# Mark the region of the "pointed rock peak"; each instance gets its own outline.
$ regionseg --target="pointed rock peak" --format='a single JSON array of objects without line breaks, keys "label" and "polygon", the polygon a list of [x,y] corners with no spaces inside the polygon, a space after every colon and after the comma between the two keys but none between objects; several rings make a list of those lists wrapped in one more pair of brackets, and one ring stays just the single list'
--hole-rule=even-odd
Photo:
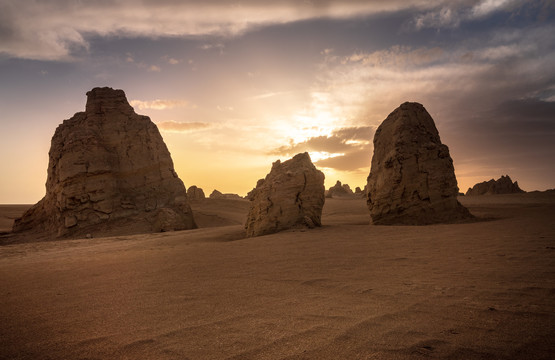
[{"label": "pointed rock peak", "polygon": [[119,110],[126,113],[134,110],[128,102],[124,91],[119,89],[113,89],[109,87],[97,87],[86,93],[87,97],[86,110],[87,113],[103,113],[108,111]]},{"label": "pointed rock peak", "polygon": [[404,110],[409,109],[424,109],[424,106],[421,104],[417,102],[409,102],[407,101],[400,105],[400,108]]},{"label": "pointed rock peak", "polygon": [[305,153],[300,153],[296,155],[292,158],[292,160],[297,161],[304,161],[309,160],[307,161],[311,162],[311,159],[308,153],[309,152],[303,152]]}]

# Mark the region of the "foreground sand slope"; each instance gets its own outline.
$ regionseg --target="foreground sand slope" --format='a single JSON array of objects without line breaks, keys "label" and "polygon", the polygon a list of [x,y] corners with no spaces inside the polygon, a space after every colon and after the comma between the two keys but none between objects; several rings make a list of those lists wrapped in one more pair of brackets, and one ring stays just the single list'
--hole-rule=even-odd
[{"label": "foreground sand slope", "polygon": [[[547,359],[555,352],[555,198],[545,195],[521,194],[460,199],[476,215],[493,219],[476,223],[426,226],[370,226],[364,201],[327,199],[323,215],[324,228],[307,231],[295,231],[242,240],[243,225],[224,226],[178,232],[100,239],[17,244],[0,247],[0,359],[412,359],[422,357],[460,359]],[[236,215],[243,205],[235,203]]]}]

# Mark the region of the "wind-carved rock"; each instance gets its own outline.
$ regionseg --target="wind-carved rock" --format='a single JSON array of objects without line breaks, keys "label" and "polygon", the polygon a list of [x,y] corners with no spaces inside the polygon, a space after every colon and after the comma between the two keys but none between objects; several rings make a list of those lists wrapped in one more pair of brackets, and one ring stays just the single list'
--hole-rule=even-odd
[{"label": "wind-carved rock", "polygon": [[330,188],[327,192],[326,198],[333,198],[340,197],[338,198],[354,197],[354,193],[353,192],[348,184],[343,184],[338,180],[334,186],[330,187]]},{"label": "wind-carved rock", "polygon": [[258,181],[257,186],[252,192],[250,208],[245,226],[247,237],[259,236],[297,227],[310,227],[321,226],[321,214],[325,199],[324,174],[313,165],[308,153],[301,153],[282,163],[278,160],[272,164],[272,169],[263,181]]},{"label": "wind-carved rock", "polygon": [[466,192],[466,196],[479,195],[505,194],[522,193],[526,192],[519,188],[517,180],[513,183],[510,177],[508,175],[502,176],[496,180],[493,179],[476,184]]},{"label": "wind-carved rock", "polygon": [[209,198],[212,199],[217,199],[236,200],[243,200],[243,198],[237,194],[229,193],[222,193],[219,191],[215,189],[210,195]]},{"label": "wind-carved rock", "polygon": [[51,142],[45,197],[14,222],[13,232],[31,231],[44,237],[75,237],[90,234],[95,236],[191,229],[196,227],[183,183],[176,174],[170,154],[156,126],[147,116],[137,115],[129,104],[123,91],[109,88],[95,88],[87,93],[86,111],[78,113],[58,126]]},{"label": "wind-carved rock", "polygon": [[447,146],[441,143],[437,129],[432,118],[421,104],[408,102],[403,104],[389,115],[378,128],[374,137],[374,150],[370,174],[368,178],[367,201],[373,224],[390,225],[398,224],[407,225],[419,225],[459,221],[473,217],[457,200],[458,189],[452,160]]},{"label": "wind-carved rock", "polygon": [[206,197],[202,188],[196,187],[198,186],[192,185],[194,186],[190,186],[187,190],[187,196],[190,202],[191,201],[201,201],[205,199]]}]

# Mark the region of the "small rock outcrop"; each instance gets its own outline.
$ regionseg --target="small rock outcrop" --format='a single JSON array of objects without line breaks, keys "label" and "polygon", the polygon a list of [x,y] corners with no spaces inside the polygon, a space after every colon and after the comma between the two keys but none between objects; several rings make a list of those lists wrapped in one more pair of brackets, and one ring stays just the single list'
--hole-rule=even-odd
[{"label": "small rock outcrop", "polygon": [[307,153],[301,153],[282,163],[278,160],[272,164],[272,169],[263,181],[258,182],[253,194],[245,228],[247,237],[253,237],[277,232],[296,227],[310,227],[321,226],[321,214],[325,199],[324,174],[315,167]]},{"label": "small rock outcrop", "polygon": [[68,237],[114,235],[189,229],[196,228],[184,185],[175,172],[170,154],[156,126],[147,116],[137,115],[129,104],[123,91],[110,88],[95,88],[87,93],[86,111],[77,113],[57,127],[51,141],[45,197],[14,222],[13,232],[31,231],[47,238]]},{"label": "small rock outcrop", "polygon": [[209,196],[210,199],[219,199],[223,198],[223,194],[219,191],[215,189],[214,189],[212,193]]},{"label": "small rock outcrop", "polygon": [[502,176],[498,180],[491,179],[491,180],[482,182],[475,185],[467,190],[466,195],[470,196],[477,195],[509,194],[518,193],[522,193],[526,192],[519,188],[517,180],[513,183],[510,177],[508,175]]},{"label": "small rock outcrop", "polygon": [[441,143],[439,134],[432,118],[421,104],[408,102],[403,104],[389,115],[378,128],[374,137],[374,151],[367,186],[367,202],[373,224],[386,225],[420,225],[459,221],[473,217],[457,200],[458,189],[452,160],[447,146]]},{"label": "small rock outcrop", "polygon": [[330,188],[327,192],[326,197],[329,198],[338,198],[353,197],[354,195],[353,191],[351,190],[349,185],[347,184],[343,184],[338,180],[334,186],[330,187]]},{"label": "small rock outcrop", "polygon": [[229,193],[222,193],[219,191],[215,189],[210,195],[209,198],[212,199],[218,199],[237,200],[243,200],[243,198],[237,194]]},{"label": "small rock outcrop", "polygon": [[201,201],[205,199],[206,198],[203,189],[193,185],[194,186],[190,186],[187,190],[187,196],[190,202],[191,201]]}]

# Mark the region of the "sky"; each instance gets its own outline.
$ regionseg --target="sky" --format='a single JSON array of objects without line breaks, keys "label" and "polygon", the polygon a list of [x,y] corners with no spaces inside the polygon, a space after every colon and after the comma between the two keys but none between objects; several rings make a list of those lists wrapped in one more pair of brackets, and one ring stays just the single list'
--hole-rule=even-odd
[{"label": "sky", "polygon": [[213,190],[244,195],[269,172],[273,161],[286,160],[298,153],[308,151],[315,165],[326,174],[326,189],[338,181],[363,188],[370,170],[375,128],[403,101],[421,102],[435,120],[442,142],[449,147],[461,192],[477,183],[509,174],[525,191],[555,189],[555,2],[551,0],[415,0],[278,1],[174,0],[50,0],[0,0],[0,203],[35,203],[44,196],[50,141],[57,126],[85,108],[86,92],[101,85],[124,90],[136,113],[149,116],[157,125],[173,157],[175,169],[187,187],[197,185],[209,194]]}]

